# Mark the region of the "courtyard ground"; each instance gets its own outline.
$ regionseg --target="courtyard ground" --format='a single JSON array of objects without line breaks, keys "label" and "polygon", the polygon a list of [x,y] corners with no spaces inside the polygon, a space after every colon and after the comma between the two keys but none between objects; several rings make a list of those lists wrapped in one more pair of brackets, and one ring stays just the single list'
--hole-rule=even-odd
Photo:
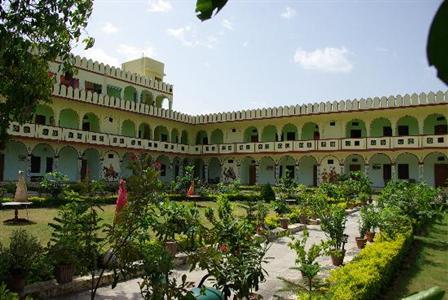
[{"label": "courtyard ground", "polygon": [[447,292],[443,298],[448,300],[448,214],[445,214],[441,219],[436,221],[428,230],[428,234],[421,236],[415,236],[415,240],[413,248],[403,264],[402,268],[397,276],[397,280],[391,288],[385,298],[389,300],[402,298],[412,293],[427,289],[437,285]]},{"label": "courtyard ground", "polygon": [[[300,278],[299,271],[289,269],[294,266],[295,260],[295,253],[289,249],[288,245],[290,238],[284,237],[272,242],[266,257],[273,257],[265,267],[268,273],[267,281],[262,283],[258,292],[267,300],[276,298],[273,297],[282,286],[282,281],[277,277],[281,276],[292,280],[296,280]],[[110,287],[106,287],[99,289],[97,299],[112,299],[116,300],[133,299],[141,299],[138,283],[142,279],[136,279],[121,283],[114,289],[110,289]],[[358,224],[359,212],[348,216],[347,227],[345,233],[349,235],[348,243],[346,246],[347,253],[344,261],[349,262],[359,251],[356,246],[355,240],[355,236],[358,236]],[[310,235],[308,245],[319,242],[324,239],[326,239],[324,233],[320,230],[320,226],[316,226],[308,225]],[[192,273],[182,269],[176,269],[176,275],[179,276],[183,274],[187,274],[187,280],[197,284],[206,272],[194,270]],[[330,257],[322,257],[318,259],[323,268],[322,276],[326,276],[330,269],[334,268],[331,264]],[[59,298],[72,300],[79,299],[89,299],[89,291],[78,294]],[[301,237],[301,232],[296,235]]]}]

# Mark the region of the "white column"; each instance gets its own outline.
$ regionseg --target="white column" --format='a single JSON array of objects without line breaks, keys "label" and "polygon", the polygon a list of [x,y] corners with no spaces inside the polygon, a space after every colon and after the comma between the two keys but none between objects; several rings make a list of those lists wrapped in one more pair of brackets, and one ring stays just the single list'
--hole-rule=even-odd
[{"label": "white column", "polygon": [[397,180],[396,167],[396,163],[392,163],[391,166],[391,180],[393,181]]},{"label": "white column", "polygon": [[369,164],[365,164],[364,167],[365,170],[364,171],[366,177],[370,176],[369,175]]},{"label": "white column", "polygon": [[259,182],[259,172],[260,174],[259,169],[259,163],[257,162],[255,166],[256,168],[255,167],[256,171],[256,179],[255,181],[257,185]]},{"label": "white column", "polygon": [[345,173],[345,167],[344,163],[340,163],[339,167],[340,166],[339,174],[342,175]]},{"label": "white column", "polygon": [[57,155],[55,155],[53,159],[53,171],[58,171],[59,163],[59,156]]},{"label": "white column", "polygon": [[299,163],[297,162],[295,163],[294,172],[294,180],[295,182],[299,182]]},{"label": "white column", "polygon": [[317,185],[320,185],[322,181],[321,176],[321,165],[319,164],[317,164],[317,173],[316,171],[317,175],[316,173],[317,177]]},{"label": "white column", "polygon": [[280,181],[280,166],[277,162],[275,165],[275,182],[277,185]]},{"label": "white column", "polygon": [[418,180],[419,182],[423,182],[424,178],[424,166],[423,162],[419,162],[418,167]]},{"label": "white column", "polygon": [[81,182],[82,178],[81,174],[82,164],[82,155],[78,157],[78,176]]}]

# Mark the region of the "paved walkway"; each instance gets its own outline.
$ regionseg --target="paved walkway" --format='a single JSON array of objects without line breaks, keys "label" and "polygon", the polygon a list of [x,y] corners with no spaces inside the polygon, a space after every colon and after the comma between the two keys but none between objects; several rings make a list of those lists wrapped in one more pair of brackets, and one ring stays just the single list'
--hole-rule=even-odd
[{"label": "paved walkway", "polygon": [[[289,249],[288,245],[290,238],[284,237],[272,242],[266,257],[273,257],[265,267],[268,273],[267,279],[260,287],[258,293],[262,295],[266,300],[273,299],[278,290],[282,286],[282,282],[278,276],[293,280],[299,279],[301,275],[298,271],[289,269],[295,264],[295,253]],[[98,295],[96,299],[112,299],[116,300],[127,299],[142,299],[140,293],[138,283],[141,279],[136,279],[118,284],[116,288],[105,287],[98,290]],[[355,236],[358,236],[358,221],[359,213],[357,212],[348,216],[347,226],[345,233],[349,235],[344,262],[350,261],[359,251],[356,246]],[[321,240],[326,239],[324,233],[320,230],[320,226],[312,225],[308,225],[310,236],[308,240],[308,244],[317,243]],[[198,283],[205,274],[205,272],[196,270],[192,272],[188,272],[188,270],[177,269],[175,273],[177,275],[187,274],[187,280],[193,282]],[[320,257],[318,260],[323,267],[322,276],[328,275],[329,270],[333,269],[330,257]],[[63,298],[72,300],[79,299],[89,299],[89,291]],[[293,295],[289,295],[291,299],[295,299]],[[300,232],[295,236],[301,236]],[[281,296],[289,296],[283,294]]]}]

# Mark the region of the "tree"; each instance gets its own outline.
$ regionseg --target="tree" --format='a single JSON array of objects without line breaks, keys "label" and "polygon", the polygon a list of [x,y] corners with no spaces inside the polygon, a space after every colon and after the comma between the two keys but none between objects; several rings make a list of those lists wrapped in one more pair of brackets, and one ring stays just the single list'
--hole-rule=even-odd
[{"label": "tree", "polygon": [[[48,61],[54,61],[58,58],[62,60],[62,66],[68,73],[73,73],[72,63],[73,57],[70,52],[72,48],[79,44],[83,30],[87,25],[88,19],[92,12],[93,0],[6,0],[0,2],[0,124],[0,148],[4,147],[7,136],[7,129],[10,122],[15,121],[22,123],[30,120],[38,102],[49,102],[51,98],[52,86],[52,79],[48,72]],[[82,41],[86,49],[93,46],[94,39],[87,38]]]}]

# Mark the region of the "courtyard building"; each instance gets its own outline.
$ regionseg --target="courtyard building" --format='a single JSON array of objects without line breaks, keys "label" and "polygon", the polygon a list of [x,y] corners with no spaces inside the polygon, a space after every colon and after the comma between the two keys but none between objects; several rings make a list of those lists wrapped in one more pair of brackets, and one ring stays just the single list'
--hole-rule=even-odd
[{"label": "courtyard building", "polygon": [[29,181],[39,181],[47,172],[60,171],[73,182],[87,178],[113,181],[130,176],[129,162],[145,152],[160,166],[160,179],[167,183],[182,175],[185,165],[193,164],[198,177],[205,183],[227,182],[238,179],[245,185],[276,183],[284,176],[292,176],[296,182],[311,186],[318,185],[329,172],[348,174],[353,171],[363,171],[372,182],[373,187],[381,188],[390,180],[400,179],[425,182],[433,186],[445,186],[448,178],[448,91],[443,91],[326,102],[199,115],[189,115],[173,111],[173,85],[164,82],[164,64],[149,58],[143,58],[124,63],[121,69],[76,56],[77,73],[71,76],[60,72],[58,62],[50,63],[49,73],[55,79],[52,103],[39,103],[31,123],[26,124],[12,123],[9,129],[10,139],[0,154],[0,181],[15,181],[19,170],[24,170]]}]

